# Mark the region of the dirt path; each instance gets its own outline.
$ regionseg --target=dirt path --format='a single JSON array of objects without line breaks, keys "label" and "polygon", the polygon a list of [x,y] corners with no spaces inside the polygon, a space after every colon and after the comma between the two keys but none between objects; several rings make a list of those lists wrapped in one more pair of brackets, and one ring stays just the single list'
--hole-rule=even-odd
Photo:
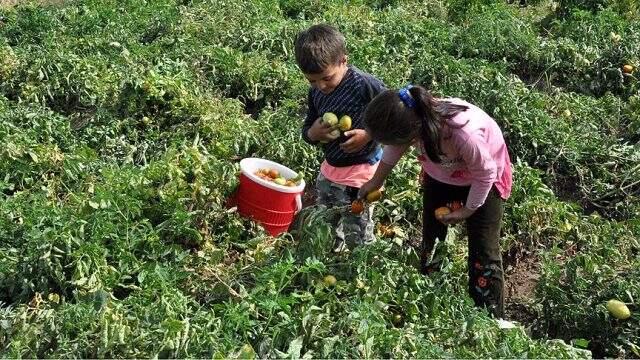
[{"label": "dirt path", "polygon": [[314,186],[308,186],[305,190],[305,191],[302,197],[303,208],[310,206],[315,204],[317,195],[316,190]]},{"label": "dirt path", "polygon": [[505,317],[509,320],[517,321],[526,327],[533,324],[537,317],[531,306],[535,299],[535,289],[540,278],[540,273],[541,269],[539,259],[532,254],[511,265],[506,265],[505,274]]}]

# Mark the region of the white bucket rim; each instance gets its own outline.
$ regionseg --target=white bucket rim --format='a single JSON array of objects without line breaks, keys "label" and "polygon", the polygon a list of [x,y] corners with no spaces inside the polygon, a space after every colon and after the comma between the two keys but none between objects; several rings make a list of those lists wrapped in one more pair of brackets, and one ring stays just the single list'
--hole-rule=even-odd
[{"label": "white bucket rim", "polygon": [[274,190],[285,193],[302,193],[306,184],[303,178],[300,184],[294,187],[289,187],[264,180],[253,173],[260,168],[274,168],[287,178],[292,178],[298,176],[298,173],[291,169],[281,164],[270,160],[259,158],[245,158],[240,161],[240,168],[242,173],[253,181],[259,184]]}]

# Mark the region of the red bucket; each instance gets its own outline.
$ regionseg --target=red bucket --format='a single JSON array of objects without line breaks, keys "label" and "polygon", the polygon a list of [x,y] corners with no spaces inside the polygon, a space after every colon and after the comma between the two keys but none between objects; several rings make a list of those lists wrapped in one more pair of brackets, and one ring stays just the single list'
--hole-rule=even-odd
[{"label": "red bucket", "polygon": [[241,175],[237,195],[237,205],[239,214],[245,217],[251,218],[260,223],[270,235],[275,236],[287,231],[295,215],[302,207],[301,195],[305,186],[304,179],[296,187],[288,187],[264,180],[258,177],[255,172],[262,168],[275,169],[286,178],[295,178],[298,174],[292,170],[280,164],[268,160],[257,158],[247,158],[240,161]]}]

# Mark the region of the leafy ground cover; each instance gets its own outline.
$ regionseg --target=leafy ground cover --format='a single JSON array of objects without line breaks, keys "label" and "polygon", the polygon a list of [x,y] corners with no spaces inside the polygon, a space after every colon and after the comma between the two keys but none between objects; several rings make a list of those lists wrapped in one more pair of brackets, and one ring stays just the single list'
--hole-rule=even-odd
[{"label": "leafy ground cover", "polygon": [[[632,0],[592,0],[532,1],[526,9],[493,0],[399,1],[235,0],[72,1],[26,2],[0,8],[0,250],[0,354],[5,357],[353,357],[523,358],[640,357],[640,256],[640,84],[635,67],[640,66],[640,15]],[[337,25],[347,38],[351,62],[397,88],[409,82],[425,84],[439,94],[462,97],[486,109],[503,127],[515,165],[515,186],[505,214],[503,250],[514,284],[518,274],[526,274],[528,291],[510,299],[509,319],[521,323],[514,329],[503,329],[467,298],[463,230],[455,229],[437,251],[446,259],[443,271],[428,279],[417,273],[414,245],[419,236],[421,198],[416,160],[407,157],[389,181],[387,195],[376,211],[379,242],[344,256],[329,255],[331,232],[321,211],[307,210],[298,230],[274,239],[224,205],[237,182],[238,160],[249,155],[270,158],[315,178],[320,151],[301,142],[299,133],[307,86],[292,57],[292,41],[297,31],[320,20]],[[604,304],[613,297],[629,304],[633,316],[625,321],[612,318]],[[325,275],[334,275],[338,282],[324,284]]]}]

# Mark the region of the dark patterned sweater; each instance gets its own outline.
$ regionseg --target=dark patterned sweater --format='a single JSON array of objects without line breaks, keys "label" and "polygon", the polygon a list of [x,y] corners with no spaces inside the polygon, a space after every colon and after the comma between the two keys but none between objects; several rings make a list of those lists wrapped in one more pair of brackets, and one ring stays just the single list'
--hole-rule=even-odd
[{"label": "dark patterned sweater", "polygon": [[[340,84],[329,94],[324,94],[316,88],[311,88],[308,97],[308,112],[302,130],[302,136],[305,141],[311,144],[318,144],[308,138],[307,132],[317,118],[328,112],[336,114],[339,118],[344,115],[349,115],[352,119],[352,129],[364,129],[363,113],[368,103],[378,94],[386,89],[383,83],[371,75],[363,72],[350,65]],[[341,167],[367,163],[375,163],[379,159],[381,151],[380,145],[372,141],[356,153],[346,153],[340,148],[340,144],[346,141],[347,137],[341,134],[340,138],[322,145],[325,157],[330,166]]]}]

